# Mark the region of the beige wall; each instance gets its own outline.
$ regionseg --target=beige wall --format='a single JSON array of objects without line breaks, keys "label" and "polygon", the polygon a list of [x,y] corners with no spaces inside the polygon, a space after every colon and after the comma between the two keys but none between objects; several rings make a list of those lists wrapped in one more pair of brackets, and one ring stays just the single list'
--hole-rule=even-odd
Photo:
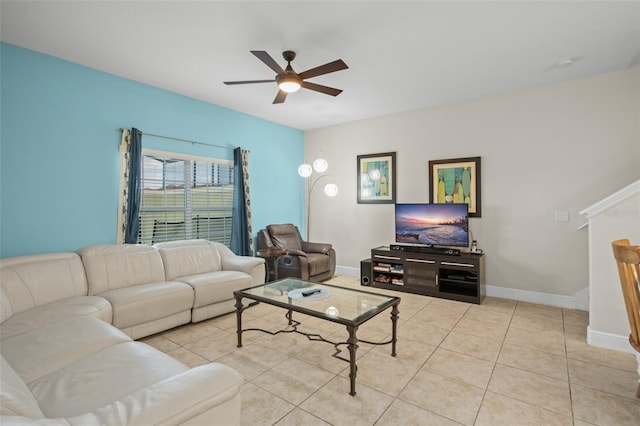
[{"label": "beige wall", "polygon": [[[332,242],[337,252],[337,262],[340,267],[359,268],[359,261],[370,256],[370,248],[391,243],[394,239],[393,205],[356,204],[356,155],[397,151],[397,202],[428,202],[428,160],[482,156],[482,218],[471,218],[471,231],[486,255],[486,282],[491,286],[551,294],[571,296],[588,286],[588,231],[576,229],[586,220],[578,212],[606,196],[640,178],[640,66],[629,70],[455,104],[409,112],[305,132],[305,157],[311,161],[321,153],[331,166],[327,172],[340,187],[338,196],[331,199],[325,197],[319,185],[313,192],[311,206],[310,241]],[[569,211],[570,222],[554,222],[554,211]]]},{"label": "beige wall", "polygon": [[[630,329],[617,269],[611,246],[613,240],[626,238],[634,245],[640,244],[640,192],[616,204],[589,219],[589,225],[588,229],[591,248],[590,253],[590,290],[589,335],[590,341],[597,345],[622,349],[629,346],[628,339]],[[616,347],[611,335],[620,336],[620,346]]]}]

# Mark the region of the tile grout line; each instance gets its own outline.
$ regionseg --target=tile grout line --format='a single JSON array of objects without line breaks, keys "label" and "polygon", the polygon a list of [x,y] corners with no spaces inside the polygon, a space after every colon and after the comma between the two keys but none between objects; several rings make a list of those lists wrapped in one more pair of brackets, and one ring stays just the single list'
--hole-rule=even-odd
[{"label": "tile grout line", "polygon": [[499,356],[505,343],[509,329],[510,329],[513,318],[514,313],[517,306],[517,301],[513,311],[511,314],[504,336],[500,345],[500,349],[493,364],[493,367],[489,379],[485,388],[479,405],[475,416],[472,424],[475,424],[478,420],[478,416],[479,416],[488,391],[489,391],[489,387],[495,371],[496,366],[498,363]]},{"label": "tile grout line", "polygon": [[571,378],[569,362],[569,355],[567,346],[566,331],[567,333],[566,327],[565,320],[564,322],[565,317],[564,308],[561,311],[562,316],[563,332],[563,340],[565,352],[565,356],[564,356],[566,367],[568,387],[569,389],[569,399],[571,407],[571,416],[572,424],[575,425],[576,419],[573,401],[573,394]]}]

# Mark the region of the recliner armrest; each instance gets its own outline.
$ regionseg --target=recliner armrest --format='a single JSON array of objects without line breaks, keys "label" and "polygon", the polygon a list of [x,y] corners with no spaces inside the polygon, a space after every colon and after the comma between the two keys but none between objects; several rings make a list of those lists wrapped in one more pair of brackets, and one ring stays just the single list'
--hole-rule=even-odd
[{"label": "recliner armrest", "polygon": [[303,242],[302,247],[305,252],[312,253],[318,253],[327,254],[332,248],[332,244],[326,243]]},{"label": "recliner armrest", "polygon": [[293,256],[300,256],[307,257],[307,253],[304,251],[293,249],[287,249],[287,254]]}]

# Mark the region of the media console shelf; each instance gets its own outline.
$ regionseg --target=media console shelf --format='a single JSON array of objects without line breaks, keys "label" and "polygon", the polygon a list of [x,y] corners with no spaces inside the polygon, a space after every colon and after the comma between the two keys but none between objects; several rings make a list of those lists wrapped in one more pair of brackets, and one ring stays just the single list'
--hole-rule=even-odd
[{"label": "media console shelf", "polygon": [[457,255],[416,253],[392,250],[387,246],[372,249],[371,254],[372,278],[369,284],[374,287],[401,291],[480,304],[485,297],[484,254],[464,253]]}]

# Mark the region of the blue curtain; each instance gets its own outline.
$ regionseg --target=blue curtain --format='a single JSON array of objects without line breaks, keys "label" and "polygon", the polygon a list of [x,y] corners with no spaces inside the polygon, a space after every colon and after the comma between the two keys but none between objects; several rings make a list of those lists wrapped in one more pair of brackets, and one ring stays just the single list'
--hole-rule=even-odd
[{"label": "blue curtain", "polygon": [[231,249],[235,254],[247,256],[253,255],[253,243],[251,227],[251,215],[249,198],[248,165],[248,152],[238,147],[234,151],[234,186],[233,207],[232,222]]},{"label": "blue curtain", "polygon": [[139,226],[139,216],[141,197],[141,162],[142,132],[133,127],[130,134],[129,153],[128,195],[127,200],[126,222],[125,235],[125,243],[135,244],[138,240]]}]

